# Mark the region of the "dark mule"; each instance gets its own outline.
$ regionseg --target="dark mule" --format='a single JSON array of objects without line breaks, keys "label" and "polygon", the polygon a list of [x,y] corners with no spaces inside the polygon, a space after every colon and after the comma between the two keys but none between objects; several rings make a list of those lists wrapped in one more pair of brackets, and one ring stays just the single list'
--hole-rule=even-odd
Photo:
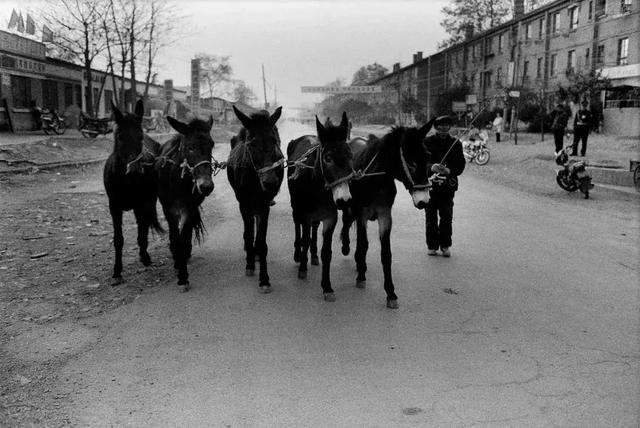
[{"label": "dark mule", "polygon": [[239,134],[232,139],[232,147],[227,164],[228,178],[237,198],[244,225],[244,249],[246,253],[246,274],[251,277],[255,271],[255,260],[257,255],[260,264],[259,281],[259,290],[267,294],[271,291],[266,260],[268,249],[266,239],[271,201],[279,191],[284,175],[284,156],[280,148],[280,140],[276,124],[281,114],[282,107],[277,108],[272,115],[263,110],[248,117],[234,106],[234,111],[243,126]]},{"label": "dark mule", "polygon": [[368,249],[367,222],[377,220],[381,245],[381,259],[384,276],[384,288],[387,294],[387,307],[395,309],[398,305],[391,273],[392,256],[390,242],[392,223],[391,213],[396,193],[395,179],[401,182],[411,194],[415,208],[424,209],[429,199],[428,172],[429,153],[423,145],[423,140],[432,126],[432,120],[420,129],[399,127],[393,129],[380,139],[372,135],[367,140],[358,137],[350,141],[349,145],[354,155],[354,168],[367,174],[373,174],[351,182],[352,202],[352,211],[343,213],[342,244],[342,251],[345,256],[349,253],[349,227],[356,220],[357,230],[357,242],[355,256],[357,268],[357,287],[364,288],[366,281],[366,254]]},{"label": "dark mule", "polygon": [[212,193],[214,186],[212,179],[212,150],[214,146],[210,133],[213,122],[212,118],[207,121],[193,119],[187,124],[167,116],[168,123],[179,133],[163,144],[156,165],[158,177],[158,193],[169,228],[170,247],[178,277],[178,284],[186,292],[189,288],[187,262],[191,255],[193,235],[197,241],[201,241],[204,229],[200,211],[200,206],[206,196]]},{"label": "dark mule", "polygon": [[147,251],[149,227],[153,227],[157,231],[163,231],[158,221],[156,208],[157,194],[157,177],[152,166],[155,157],[159,151],[160,145],[152,140],[144,137],[141,125],[143,114],[143,104],[140,99],[136,104],[134,113],[123,114],[112,104],[113,111],[117,127],[114,136],[114,148],[104,167],[103,178],[105,189],[109,199],[109,208],[112,219],[114,233],[115,261],[111,285],[119,285],[122,281],[122,250],[124,241],[122,227],[123,211],[133,210],[138,228],[138,241],[140,261],[147,267],[152,263]]},{"label": "dark mule", "polygon": [[316,117],[317,136],[304,136],[290,142],[287,148],[289,166],[288,175],[288,183],[295,227],[294,258],[300,261],[298,276],[302,279],[306,278],[308,258],[307,254],[311,241],[311,230],[317,228],[318,222],[323,221],[323,242],[321,251],[322,267],[322,277],[321,284],[325,301],[334,301],[335,297],[331,286],[330,277],[331,248],[333,232],[337,222],[337,210],[346,208],[351,198],[348,181],[353,177],[353,167],[352,154],[346,141],[348,133],[348,119],[344,112],[339,126],[323,126]]}]

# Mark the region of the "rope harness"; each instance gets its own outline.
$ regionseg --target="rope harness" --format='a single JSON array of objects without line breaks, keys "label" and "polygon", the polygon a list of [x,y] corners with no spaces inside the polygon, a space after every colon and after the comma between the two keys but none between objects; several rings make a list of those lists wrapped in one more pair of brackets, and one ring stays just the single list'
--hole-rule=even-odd
[{"label": "rope harness", "polygon": [[[132,170],[132,166],[134,166],[137,162],[140,166],[141,173],[144,173],[144,166],[150,166],[154,165],[155,161],[155,156],[143,143],[142,149],[139,155],[131,161],[126,164],[125,174],[129,174]],[[139,162],[143,160],[145,152],[151,155],[154,160],[150,162]]]}]

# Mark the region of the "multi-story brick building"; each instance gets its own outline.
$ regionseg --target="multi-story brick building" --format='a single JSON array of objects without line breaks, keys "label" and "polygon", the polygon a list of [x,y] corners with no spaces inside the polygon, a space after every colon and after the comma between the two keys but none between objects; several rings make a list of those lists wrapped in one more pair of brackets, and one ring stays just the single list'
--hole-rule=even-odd
[{"label": "multi-story brick building", "polygon": [[454,87],[469,86],[469,109],[476,111],[482,108],[504,107],[508,88],[524,88],[543,96],[547,103],[552,103],[559,85],[567,86],[570,73],[582,73],[594,70],[611,79],[613,89],[601,95],[605,132],[613,132],[624,135],[640,135],[640,21],[640,0],[555,0],[525,14],[521,0],[517,0],[514,19],[477,35],[469,34],[464,41],[423,59],[421,51],[414,55],[413,62],[405,67],[395,64],[391,73],[371,83],[384,86],[383,93],[377,98],[386,98],[397,103],[402,94],[413,94],[424,107],[424,113],[429,117],[437,113],[437,98],[445,91]]}]

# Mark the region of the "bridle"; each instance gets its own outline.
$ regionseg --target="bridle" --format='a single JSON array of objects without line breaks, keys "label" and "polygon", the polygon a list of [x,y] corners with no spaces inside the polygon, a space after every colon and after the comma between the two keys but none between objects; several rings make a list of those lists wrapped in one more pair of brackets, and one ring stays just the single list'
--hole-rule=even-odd
[{"label": "bridle", "polygon": [[413,179],[411,175],[405,158],[402,149],[402,145],[400,144],[399,152],[404,174],[405,174],[407,180],[411,187],[410,190],[411,192],[421,190],[426,190],[432,188],[431,178],[429,178],[426,184],[416,184]]},{"label": "bridle", "polygon": [[249,145],[251,141],[255,141],[255,137],[242,143],[244,145],[243,149],[246,157],[248,157],[252,168],[257,173],[259,184],[264,192],[265,188],[263,182],[263,177],[268,173],[273,170],[282,166],[283,170],[287,162],[279,146],[279,144],[275,144],[278,154],[280,158],[271,165],[260,168],[257,168],[250,149]]},{"label": "bridle", "polygon": [[[142,149],[138,156],[126,164],[125,174],[129,174],[132,170],[132,166],[137,163],[139,163],[141,172],[144,173],[144,166],[150,166],[154,165],[155,158],[155,154],[148,149],[143,142]],[[151,155],[154,161],[148,162],[141,162],[144,158],[145,152]]]}]

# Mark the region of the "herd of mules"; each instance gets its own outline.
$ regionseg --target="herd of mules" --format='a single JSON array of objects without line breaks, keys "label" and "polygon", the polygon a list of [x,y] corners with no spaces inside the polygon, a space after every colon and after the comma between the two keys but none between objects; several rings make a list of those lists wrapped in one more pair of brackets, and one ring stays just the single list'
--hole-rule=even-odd
[{"label": "herd of mules", "polygon": [[246,256],[246,275],[254,276],[256,259],[259,264],[259,291],[269,294],[271,287],[267,267],[267,232],[270,209],[283,181],[286,169],[295,232],[293,261],[299,263],[298,278],[306,278],[310,253],[312,266],[319,263],[317,252],[317,230],[322,222],[322,245],[320,255],[322,266],[321,285],[325,301],[335,301],[330,278],[333,234],[341,211],[343,224],[340,235],[343,255],[350,254],[350,225],[356,224],[355,258],[357,270],[356,286],[362,288],[366,285],[367,223],[377,220],[387,308],[398,308],[391,270],[392,256],[390,242],[392,223],[391,210],[396,194],[395,180],[400,181],[410,194],[417,209],[424,209],[429,199],[429,170],[430,156],[422,142],[432,125],[432,121],[420,128],[395,127],[380,139],[372,135],[365,139],[359,137],[349,140],[349,122],[345,112],[336,127],[329,119],[323,124],[316,118],[317,135],[306,135],[289,142],[284,156],[276,124],[281,114],[281,107],[271,114],[264,110],[248,116],[234,107],[234,111],[243,128],[231,141],[231,150],[227,162],[219,163],[212,156],[214,142],[211,137],[212,117],[207,122],[196,118],[187,124],[167,116],[167,121],[177,133],[161,146],[142,132],[143,103],[138,100],[133,113],[124,114],[112,106],[117,127],[114,136],[114,149],[104,166],[104,182],[113,223],[115,256],[112,285],[122,283],[123,211],[133,210],[137,224],[140,261],[147,267],[152,263],[147,250],[149,229],[164,233],[157,216],[156,203],[159,198],[169,230],[170,248],[181,291],[189,290],[188,264],[194,240],[199,242],[205,232],[200,205],[215,187],[211,176],[226,166],[228,178],[237,199],[244,227],[243,239]]}]

